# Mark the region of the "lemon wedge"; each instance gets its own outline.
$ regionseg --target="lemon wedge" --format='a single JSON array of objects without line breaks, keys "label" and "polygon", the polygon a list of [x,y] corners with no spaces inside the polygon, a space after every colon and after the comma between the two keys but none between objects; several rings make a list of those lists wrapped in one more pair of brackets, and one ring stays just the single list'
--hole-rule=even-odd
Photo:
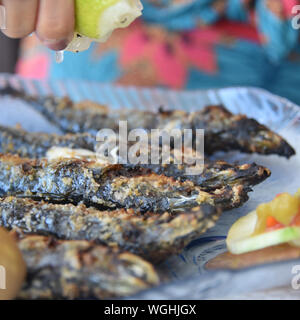
[{"label": "lemon wedge", "polygon": [[93,41],[104,42],[108,39],[114,30],[118,28],[125,28],[131,24],[137,17],[141,16],[143,7],[140,0],[75,0],[75,10],[76,26],[73,40],[69,45],[66,50],[76,52],[87,50]]}]

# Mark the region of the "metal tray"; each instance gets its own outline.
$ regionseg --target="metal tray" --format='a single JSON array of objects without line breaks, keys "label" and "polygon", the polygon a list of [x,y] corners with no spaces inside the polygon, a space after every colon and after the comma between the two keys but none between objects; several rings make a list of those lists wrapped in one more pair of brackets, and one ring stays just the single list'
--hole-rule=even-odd
[{"label": "metal tray", "polygon": [[[237,271],[224,270],[218,271],[208,271],[203,267],[208,260],[220,253],[226,251],[225,237],[229,228],[235,220],[254,209],[261,202],[270,201],[278,192],[295,192],[300,186],[300,146],[298,142],[300,134],[300,108],[286,99],[273,95],[263,90],[254,88],[229,88],[200,91],[176,91],[160,89],[150,89],[118,86],[88,82],[70,81],[41,82],[4,74],[0,74],[0,86],[4,86],[8,83],[15,88],[25,90],[28,94],[41,95],[53,94],[59,96],[67,95],[75,101],[89,99],[100,103],[107,104],[112,108],[134,108],[154,110],[161,106],[172,109],[196,110],[211,104],[224,104],[232,113],[242,113],[254,118],[284,136],[297,151],[297,155],[289,160],[275,156],[247,155],[235,152],[227,153],[220,153],[214,156],[230,161],[249,162],[256,162],[271,169],[273,175],[260,185],[255,187],[250,199],[243,207],[224,213],[216,226],[188,246],[180,255],[172,257],[160,266],[168,273],[171,281],[164,285],[141,293],[133,298],[144,299],[213,299],[283,286],[290,286],[293,276],[292,271],[293,265],[300,264],[300,260],[283,262],[254,267]],[[54,126],[23,102],[6,97],[0,97],[0,124],[13,125],[19,123],[26,129],[30,131],[59,132]]]}]

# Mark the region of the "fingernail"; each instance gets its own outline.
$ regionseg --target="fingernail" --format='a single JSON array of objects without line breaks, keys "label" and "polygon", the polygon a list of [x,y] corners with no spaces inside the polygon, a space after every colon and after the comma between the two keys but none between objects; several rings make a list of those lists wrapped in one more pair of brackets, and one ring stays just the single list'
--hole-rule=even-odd
[{"label": "fingernail", "polygon": [[67,47],[69,42],[68,39],[63,39],[61,40],[42,40],[43,44],[52,50],[59,51],[63,50]]},{"label": "fingernail", "polygon": [[5,30],[6,28],[6,10],[4,6],[2,5],[0,5],[0,30]]}]

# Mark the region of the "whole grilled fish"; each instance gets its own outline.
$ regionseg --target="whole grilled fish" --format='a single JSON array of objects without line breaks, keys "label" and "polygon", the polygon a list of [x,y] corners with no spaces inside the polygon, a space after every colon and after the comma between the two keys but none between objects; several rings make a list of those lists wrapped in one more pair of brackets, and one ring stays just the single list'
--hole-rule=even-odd
[{"label": "whole grilled fish", "polygon": [[20,299],[62,299],[93,298],[102,299],[116,297],[129,296],[140,291],[159,284],[159,277],[152,265],[136,255],[127,252],[123,252],[86,241],[70,241],[56,240],[50,237],[40,236],[25,236],[16,231],[12,231],[17,241],[27,266],[27,278],[23,287],[19,295]]},{"label": "whole grilled fish", "polygon": [[[211,190],[223,187],[228,185],[232,186],[238,184],[242,184],[245,186],[253,186],[262,182],[270,176],[271,174],[270,170],[255,163],[249,164],[230,164],[224,161],[210,161],[205,158],[205,162],[201,168],[201,173],[192,175],[187,174],[187,170],[192,167],[185,163],[177,164],[174,161],[174,154],[170,154],[169,160],[170,164],[154,164],[150,164],[126,165],[123,166],[129,169],[136,167],[147,169],[156,174],[174,178],[176,180],[183,182],[188,180],[193,182],[195,186],[199,186],[203,190]],[[72,149],[66,148],[54,147],[49,149],[46,155],[47,159],[51,161],[58,161],[64,159],[78,159],[92,161],[98,161],[97,154],[84,149]]]},{"label": "whole grilled fish", "polygon": [[65,132],[74,133],[90,133],[95,136],[99,129],[111,129],[117,132],[119,127],[119,120],[127,120],[128,130],[139,128],[143,128],[148,130],[155,129],[163,129],[169,131],[174,128],[179,129],[205,129],[205,153],[210,154],[219,151],[239,150],[246,153],[273,154],[277,154],[288,158],[295,154],[295,150],[281,137],[253,119],[250,119],[243,115],[234,115],[222,106],[210,106],[199,111],[189,113],[177,110],[169,111],[160,110],[156,113],[147,111],[133,110],[129,109],[125,110],[111,110],[105,106],[90,102],[83,102],[75,104],[69,98],[44,97],[40,98],[32,97],[8,87],[0,90],[0,94],[8,94],[22,99],[29,103],[33,108],[41,113],[50,121],[55,124]]},{"label": "whole grilled fish", "polygon": [[221,212],[211,205],[204,205],[191,211],[177,213],[172,215],[168,213],[160,214],[149,213],[142,215],[131,210],[101,211],[81,205],[77,206],[71,205],[60,205],[34,201],[27,199],[10,197],[0,200],[0,225],[8,229],[20,228],[25,234],[34,234],[54,236],[59,239],[76,240],[86,240],[110,246],[117,246],[121,249],[138,255],[152,262],[158,262],[173,254],[181,252],[183,248],[214,224]]},{"label": "whole grilled fish", "polygon": [[[7,153],[16,154],[21,157],[36,158],[42,158],[47,157],[51,159],[68,158],[73,158],[85,160],[97,160],[97,154],[92,152],[97,150],[96,140],[91,134],[68,134],[60,136],[55,134],[35,133],[27,132],[21,129],[0,126],[0,153]],[[138,164],[144,168],[149,169],[153,172],[160,175],[162,174],[180,181],[191,180],[196,186],[200,186],[204,190],[209,190],[221,187],[227,185],[242,184],[246,186],[252,186],[260,183],[270,176],[270,171],[266,168],[254,164],[232,165],[223,161],[212,162],[205,159],[205,165],[202,173],[195,175],[186,175],[186,169],[190,167],[184,163],[180,165],[176,164],[174,160],[174,153],[171,151],[169,159],[170,164],[149,164]],[[160,149],[159,154],[163,155]]]},{"label": "whole grilled fish", "polygon": [[145,212],[172,212],[184,209],[192,208],[205,203],[220,207],[224,210],[231,209],[239,206],[248,200],[247,192],[251,191],[250,187],[242,184],[227,185],[210,191],[204,191],[189,180],[182,182],[166,176],[156,174],[147,169],[139,167],[132,167],[128,168],[121,165],[100,166],[97,162],[91,162],[74,159],[49,162],[45,159],[39,160],[30,160],[11,155],[0,155],[0,197],[12,196],[25,197],[52,201],[74,203],[83,203],[103,208],[133,208]]}]

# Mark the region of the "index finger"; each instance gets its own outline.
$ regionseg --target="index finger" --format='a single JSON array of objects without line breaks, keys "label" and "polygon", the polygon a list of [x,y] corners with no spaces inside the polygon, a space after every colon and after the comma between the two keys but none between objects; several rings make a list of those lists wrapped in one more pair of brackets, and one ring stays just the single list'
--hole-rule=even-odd
[{"label": "index finger", "polygon": [[75,24],[75,17],[74,0],[40,0],[40,3],[38,16],[36,30],[37,34],[40,39],[45,45],[51,49],[56,50],[62,50],[66,48],[69,43],[72,39],[74,34]]}]

